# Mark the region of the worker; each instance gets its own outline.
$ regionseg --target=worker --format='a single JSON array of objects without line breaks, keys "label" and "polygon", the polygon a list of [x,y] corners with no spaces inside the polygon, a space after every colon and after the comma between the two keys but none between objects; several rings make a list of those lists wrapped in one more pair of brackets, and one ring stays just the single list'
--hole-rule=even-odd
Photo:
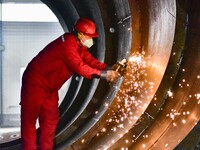
[{"label": "worker", "polygon": [[62,85],[75,73],[76,73],[88,79],[99,78],[103,77],[109,82],[115,82],[119,76],[117,71],[111,70],[106,70],[106,64],[99,61],[90,54],[88,50],[93,44],[93,38],[96,38],[98,35],[95,24],[93,21],[87,18],[81,18],[74,24],[74,31],[66,33],[56,39],[50,43],[41,51],[34,57],[28,65],[24,73],[22,78],[21,97],[21,128],[22,150],[37,150],[36,133],[36,120],[39,119],[40,131],[39,140],[38,144],[39,150],[53,150],[53,142],[57,125],[59,120],[58,97],[58,92]]}]

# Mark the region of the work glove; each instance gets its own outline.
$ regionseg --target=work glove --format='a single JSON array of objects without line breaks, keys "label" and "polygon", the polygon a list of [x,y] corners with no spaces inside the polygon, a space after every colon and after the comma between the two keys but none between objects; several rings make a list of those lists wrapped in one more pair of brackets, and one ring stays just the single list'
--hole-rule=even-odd
[{"label": "work glove", "polygon": [[108,81],[106,82],[115,83],[118,78],[120,75],[117,71],[111,70],[105,70],[101,72],[101,78],[104,78]]}]

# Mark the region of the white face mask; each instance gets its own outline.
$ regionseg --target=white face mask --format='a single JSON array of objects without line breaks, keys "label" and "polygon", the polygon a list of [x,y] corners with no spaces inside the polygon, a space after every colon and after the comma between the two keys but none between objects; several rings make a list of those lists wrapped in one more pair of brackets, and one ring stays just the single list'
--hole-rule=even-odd
[{"label": "white face mask", "polygon": [[88,39],[82,44],[88,48],[90,48],[93,44],[93,39],[91,38],[92,39]]}]

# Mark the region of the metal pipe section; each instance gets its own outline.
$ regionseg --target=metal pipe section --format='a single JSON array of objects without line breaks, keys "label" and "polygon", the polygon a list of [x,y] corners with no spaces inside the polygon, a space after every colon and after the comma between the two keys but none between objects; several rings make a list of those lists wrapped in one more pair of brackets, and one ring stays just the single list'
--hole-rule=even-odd
[{"label": "metal pipe section", "polygon": [[[57,131],[55,139],[55,149],[66,150],[72,150],[76,149],[85,150],[125,149],[136,150],[157,150],[164,149],[169,150],[181,148],[184,143],[184,139],[191,131],[200,119],[200,111],[199,107],[200,99],[200,74],[199,70],[200,66],[200,43],[198,42],[200,37],[200,11],[198,7],[200,4],[199,0],[173,0],[169,1],[159,0],[92,0],[87,0],[83,1],[75,0],[42,0],[55,14],[58,18],[65,32],[73,30],[73,25],[79,17],[88,17],[95,21],[100,36],[96,40],[96,46],[90,51],[94,56],[110,65],[114,64],[118,60],[124,58],[129,60],[127,71],[124,77],[119,79],[117,83],[113,85],[109,85],[103,80],[95,80],[91,81],[84,79],[78,75],[74,75],[71,82],[65,98],[60,106],[61,118]],[[20,149],[21,141],[19,140],[1,144],[0,148],[9,149]],[[182,146],[178,144],[182,141]]]},{"label": "metal pipe section", "polygon": [[[144,9],[144,12],[134,12],[137,13],[141,13],[141,17],[137,20],[131,19],[134,21],[141,21],[143,27],[140,27],[142,40],[137,50],[145,52],[145,58],[147,62],[147,66],[145,69],[145,71],[148,76],[142,78],[146,80],[143,87],[139,89],[141,91],[134,96],[134,101],[138,103],[141,102],[142,104],[138,106],[120,109],[131,109],[131,114],[126,118],[121,117],[125,114],[119,114],[118,116],[118,111],[122,111],[116,108],[119,105],[117,97],[109,108],[110,110],[114,111],[115,117],[121,118],[115,122],[112,122],[108,124],[107,120],[113,120],[109,114],[113,113],[109,111],[105,115],[104,119],[102,117],[100,126],[98,123],[98,128],[94,131],[92,135],[86,135],[82,138],[86,141],[81,145],[85,145],[80,149],[108,149],[110,146],[112,150],[113,149],[121,149],[122,143],[118,144],[117,140],[122,139],[123,143],[124,141],[123,136],[128,132],[144,112],[149,104],[152,100],[160,84],[166,69],[170,56],[174,38],[175,26],[175,19],[174,17],[176,12],[175,7],[175,1],[166,2],[160,1],[155,1],[151,2],[147,1],[138,2],[134,1],[130,1],[128,2],[140,5],[140,7],[147,6],[148,9]],[[120,100],[123,101],[127,97],[124,97],[119,94]],[[121,87],[122,91],[127,83],[125,81]],[[126,29],[130,29],[133,32],[134,28],[130,27]],[[93,137],[90,140],[87,136]],[[150,89],[151,83],[153,83],[153,85]],[[123,118],[123,122],[119,120]],[[112,146],[116,145],[118,147],[112,147]],[[106,132],[101,132],[102,129]],[[133,48],[132,53],[135,52]],[[80,145],[80,141],[79,143],[76,145]],[[140,81],[141,83],[144,81]],[[142,107],[140,108],[136,107]]]}]

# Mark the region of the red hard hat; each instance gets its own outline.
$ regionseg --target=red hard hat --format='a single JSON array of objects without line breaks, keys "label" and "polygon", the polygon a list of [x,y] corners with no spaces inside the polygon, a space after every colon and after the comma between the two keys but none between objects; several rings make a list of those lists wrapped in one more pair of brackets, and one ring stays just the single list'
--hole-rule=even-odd
[{"label": "red hard hat", "polygon": [[85,18],[80,18],[76,23],[74,27],[75,29],[76,30],[85,34],[91,37],[97,37],[98,35],[97,31],[96,33],[96,28],[95,24],[92,20]]}]

